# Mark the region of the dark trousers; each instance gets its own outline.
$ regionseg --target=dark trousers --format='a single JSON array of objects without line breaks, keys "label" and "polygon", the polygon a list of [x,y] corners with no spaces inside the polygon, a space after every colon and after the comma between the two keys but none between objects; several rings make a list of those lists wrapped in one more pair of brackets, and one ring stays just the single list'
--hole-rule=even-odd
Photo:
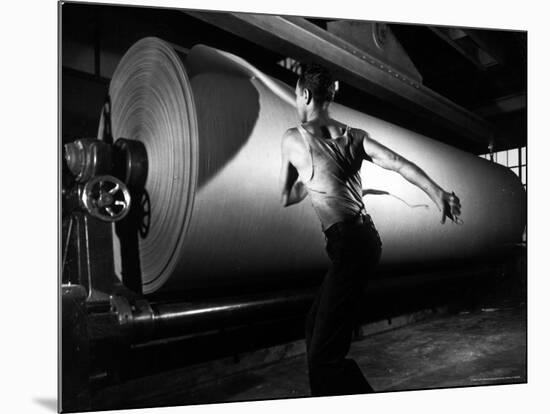
[{"label": "dark trousers", "polygon": [[319,396],[353,394],[373,392],[355,361],[346,357],[350,347],[357,309],[366,280],[374,269],[379,260],[381,252],[380,238],[368,214],[353,222],[344,222],[335,224],[325,231],[327,243],[326,248],[331,264],[307,317],[306,324],[306,343],[311,396]]}]

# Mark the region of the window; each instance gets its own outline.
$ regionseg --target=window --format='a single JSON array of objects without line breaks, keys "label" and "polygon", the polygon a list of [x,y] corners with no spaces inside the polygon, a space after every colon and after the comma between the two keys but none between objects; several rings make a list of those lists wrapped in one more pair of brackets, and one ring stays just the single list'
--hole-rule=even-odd
[{"label": "window", "polygon": [[508,150],[499,151],[492,154],[482,154],[480,157],[508,167],[519,177],[526,191],[527,171],[526,147],[521,147]]}]

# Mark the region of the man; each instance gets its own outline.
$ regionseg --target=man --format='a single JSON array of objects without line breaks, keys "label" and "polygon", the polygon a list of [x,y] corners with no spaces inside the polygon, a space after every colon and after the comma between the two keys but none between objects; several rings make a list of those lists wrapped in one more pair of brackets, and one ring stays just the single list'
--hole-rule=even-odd
[{"label": "man", "polygon": [[424,191],[433,201],[442,213],[441,224],[447,216],[454,221],[460,213],[460,201],[454,194],[444,191],[417,166],[374,140],[363,130],[351,128],[330,117],[328,110],[335,93],[335,84],[328,70],[316,65],[304,66],[295,88],[296,106],[300,121],[300,126],[287,130],[282,139],[282,167],[281,176],[282,202],[285,207],[300,202],[309,194],[314,209],[319,217],[326,240],[326,249],[331,262],[331,266],[315,299],[306,321],[306,342],[310,387],[312,396],[351,394],[373,392],[354,360],[346,358],[350,346],[353,327],[353,319],[365,278],[375,267],[380,257],[382,243],[371,219],[366,213],[362,198],[362,188],[360,169],[363,160],[367,160],[383,168],[397,172],[404,178]]}]

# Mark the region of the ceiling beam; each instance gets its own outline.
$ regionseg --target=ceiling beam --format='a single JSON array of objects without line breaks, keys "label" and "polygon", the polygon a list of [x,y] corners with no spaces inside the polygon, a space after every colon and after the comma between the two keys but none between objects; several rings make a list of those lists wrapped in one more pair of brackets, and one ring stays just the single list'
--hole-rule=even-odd
[{"label": "ceiling beam", "polygon": [[429,26],[428,27],[431,31],[444,41],[456,51],[469,61],[480,71],[485,71],[488,67],[498,63],[498,62],[491,54],[479,47],[479,45],[469,38],[469,34],[460,29]]},{"label": "ceiling beam", "polygon": [[509,38],[504,37],[501,32],[488,30],[468,29],[464,29],[464,31],[480,48],[484,50],[496,59],[501,64],[507,64],[511,59],[510,54],[507,49],[509,48]]},{"label": "ceiling beam", "polygon": [[328,67],[343,81],[369,94],[390,102],[416,116],[420,116],[472,141],[486,145],[493,139],[493,130],[491,125],[478,116],[403,74],[394,68],[301,17],[288,17],[234,13],[221,13],[185,11],[192,16],[226,30],[269,49],[298,60],[313,60]]},{"label": "ceiling beam", "polygon": [[481,107],[475,109],[474,112],[480,116],[484,117],[490,117],[503,114],[507,114],[527,108],[527,97],[525,93],[521,93],[517,94],[499,98],[494,100],[490,103]]}]

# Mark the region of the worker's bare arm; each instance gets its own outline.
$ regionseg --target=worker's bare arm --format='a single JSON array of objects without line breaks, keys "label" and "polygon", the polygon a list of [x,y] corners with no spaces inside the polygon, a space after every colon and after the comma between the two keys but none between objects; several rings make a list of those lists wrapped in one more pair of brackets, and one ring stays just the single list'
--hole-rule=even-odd
[{"label": "worker's bare arm", "polygon": [[282,194],[281,201],[284,207],[286,207],[297,203],[303,200],[307,195],[307,190],[301,181],[298,180],[299,176],[298,172],[290,160],[290,153],[292,150],[293,130],[289,129],[283,136],[281,148],[282,158],[280,178],[281,196]]},{"label": "worker's bare arm", "polygon": [[373,163],[383,168],[397,172],[407,180],[421,189],[430,197],[442,213],[442,217],[441,222],[444,223],[447,216],[452,220],[461,213],[461,207],[459,198],[454,193],[450,193],[444,190],[426,174],[423,170],[413,163],[374,140],[365,134],[363,141],[363,148],[366,155]]}]

